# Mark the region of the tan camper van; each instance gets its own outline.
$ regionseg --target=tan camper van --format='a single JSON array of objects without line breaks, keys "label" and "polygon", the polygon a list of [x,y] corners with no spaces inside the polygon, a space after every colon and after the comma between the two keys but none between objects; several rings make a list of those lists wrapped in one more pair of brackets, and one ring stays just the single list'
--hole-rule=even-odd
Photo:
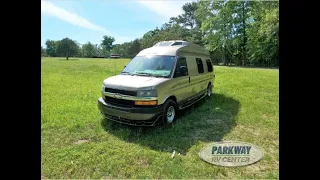
[{"label": "tan camper van", "polygon": [[172,123],[175,119],[177,111],[186,108],[204,97],[211,97],[213,88],[215,76],[213,66],[209,56],[209,52],[201,46],[184,41],[163,41],[156,44],[152,47],[142,50],[127,64],[122,72],[118,75],[110,77],[104,80],[101,89],[102,97],[98,99],[98,107],[102,116],[107,119],[130,125],[141,126],[153,126],[160,123],[168,124]]}]

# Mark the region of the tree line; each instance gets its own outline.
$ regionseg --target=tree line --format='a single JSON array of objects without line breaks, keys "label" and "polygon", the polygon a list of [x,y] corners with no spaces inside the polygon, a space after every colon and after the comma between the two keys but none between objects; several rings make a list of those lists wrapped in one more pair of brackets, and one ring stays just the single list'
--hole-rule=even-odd
[{"label": "tree line", "polygon": [[[170,18],[168,22],[163,24],[160,28],[156,28],[147,32],[140,38],[120,44],[114,44],[115,38],[108,36],[104,36],[100,44],[93,44],[89,42],[82,45],[70,39],[66,38],[60,41],[47,40],[46,44],[47,48],[40,47],[42,56],[67,56],[87,57],[100,56],[107,57],[111,54],[119,54],[124,58],[132,58],[141,50],[152,46],[159,41],[172,40],[183,40],[198,44],[206,48],[210,53],[212,59],[215,64],[220,63],[227,65],[254,66],[277,67],[279,64],[279,1],[241,1],[201,0],[196,2],[188,3],[182,6],[183,14]],[[69,49],[68,53],[66,49]]]},{"label": "tree line", "polygon": [[101,44],[92,44],[91,42],[81,45],[77,42],[71,39],[67,38],[65,38],[61,40],[56,41],[52,40],[47,40],[45,44],[46,44],[46,48],[41,47],[41,56],[59,57],[63,56],[67,58],[72,56],[73,57],[85,57],[89,58],[97,56],[98,57],[106,57],[110,54],[110,50],[115,46],[111,44],[116,40],[112,37],[108,36],[103,36],[103,40],[102,40]]}]

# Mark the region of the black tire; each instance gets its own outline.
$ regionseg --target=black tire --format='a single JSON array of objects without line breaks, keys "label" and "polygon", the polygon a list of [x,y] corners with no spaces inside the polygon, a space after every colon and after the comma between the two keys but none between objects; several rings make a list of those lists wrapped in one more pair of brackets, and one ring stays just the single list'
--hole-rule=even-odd
[{"label": "black tire", "polygon": [[[171,99],[168,99],[165,103],[164,107],[163,118],[163,124],[165,125],[169,125],[173,123],[175,121],[177,113],[177,105],[175,101]],[[168,115],[168,110],[170,115],[170,111],[172,114],[172,107],[173,109],[173,118],[169,118]]]},{"label": "black tire", "polygon": [[212,85],[210,83],[207,88],[207,97],[210,98],[211,98],[211,97],[213,93],[212,89]]}]

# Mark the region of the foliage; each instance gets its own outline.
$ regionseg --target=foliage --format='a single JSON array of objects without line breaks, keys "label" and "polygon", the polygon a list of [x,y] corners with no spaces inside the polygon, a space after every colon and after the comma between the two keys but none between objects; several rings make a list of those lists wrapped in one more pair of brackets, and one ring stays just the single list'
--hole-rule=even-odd
[{"label": "foliage", "polygon": [[249,59],[254,65],[267,66],[279,66],[279,11],[278,6],[279,8],[279,2],[275,1],[265,2],[257,2],[252,4],[254,7],[252,12],[253,20],[254,20],[251,24],[252,28],[250,28],[248,32],[249,36],[248,41],[248,46],[249,48],[248,53],[250,54]]},{"label": "foliage", "polygon": [[96,52],[96,48],[94,44],[93,46],[93,44],[89,42],[83,45],[82,46],[83,57],[92,57],[96,55],[97,54]]},{"label": "foliage", "polygon": [[272,66],[278,66],[279,58],[279,52],[278,48],[279,38],[278,34],[279,28],[279,21],[278,17],[279,9],[279,2],[275,1],[199,1],[199,8],[196,14],[202,21],[202,25],[201,29],[204,34],[204,39],[208,50],[213,51],[213,54],[224,54],[219,58],[215,58],[219,61],[223,61],[225,65],[232,63],[238,65]]},{"label": "foliage", "polygon": [[141,50],[140,44],[138,39],[135,39],[132,43],[128,50],[128,54],[130,58],[132,58],[138,54]]},{"label": "foliage", "polygon": [[69,56],[74,56],[78,51],[78,46],[75,41],[72,40],[68,38],[65,38],[58,42],[58,43],[56,51],[57,55],[61,55],[65,56],[68,61],[68,59]]},{"label": "foliage", "polygon": [[41,58],[43,56],[47,56],[46,51],[41,45]]},{"label": "foliage", "polygon": [[110,51],[113,47],[113,45],[112,45],[115,40],[113,37],[109,36],[103,36],[103,38],[102,43],[101,43],[108,52],[110,52]]},{"label": "foliage", "polygon": [[[176,17],[172,17],[158,29],[158,27],[145,33],[142,37],[129,42],[114,45],[115,38],[106,35],[102,37],[101,45],[88,43],[82,46],[78,44],[78,50],[75,56],[83,57],[102,56],[107,57],[111,54],[120,54],[121,57],[128,58],[134,57],[140,50],[151,47],[159,41],[178,40],[185,40],[203,46],[210,51],[211,57],[215,64],[223,62],[226,65],[257,66],[264,66],[273,67],[279,65],[279,1],[255,1],[205,0],[201,0],[196,2],[187,3],[182,7],[183,13]],[[46,54],[51,57],[62,55],[57,53],[57,48],[60,41],[46,40]]]},{"label": "foliage", "polygon": [[47,40],[45,44],[46,44],[46,52],[48,56],[52,57],[56,57],[56,53],[57,45],[56,41],[51,40]]}]

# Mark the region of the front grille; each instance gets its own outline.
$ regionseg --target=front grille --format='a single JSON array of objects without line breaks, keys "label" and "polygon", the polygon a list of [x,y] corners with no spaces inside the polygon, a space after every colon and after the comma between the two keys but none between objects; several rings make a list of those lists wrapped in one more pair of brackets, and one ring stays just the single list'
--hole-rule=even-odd
[{"label": "front grille", "polygon": [[119,99],[111,97],[105,96],[104,98],[105,102],[109,103],[110,104],[121,106],[126,107],[133,107],[135,105],[135,101],[131,100]]},{"label": "front grille", "polygon": [[106,92],[117,93],[125,95],[136,96],[137,94],[138,93],[134,91],[130,91],[117,89],[107,88],[106,86],[105,91]]}]

